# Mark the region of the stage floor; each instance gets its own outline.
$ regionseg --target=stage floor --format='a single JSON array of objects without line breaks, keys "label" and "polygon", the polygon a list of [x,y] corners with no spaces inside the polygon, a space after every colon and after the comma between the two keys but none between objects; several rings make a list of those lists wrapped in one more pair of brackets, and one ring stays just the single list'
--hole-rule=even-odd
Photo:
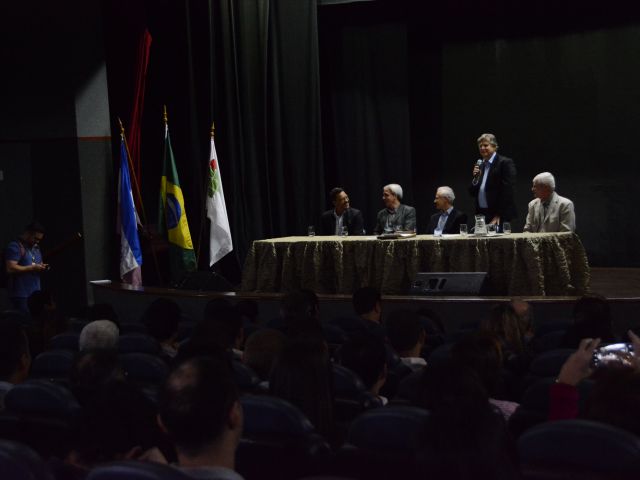
[{"label": "stage floor", "polygon": [[610,299],[633,299],[640,300],[640,268],[595,268],[591,267],[591,292],[600,294]]}]

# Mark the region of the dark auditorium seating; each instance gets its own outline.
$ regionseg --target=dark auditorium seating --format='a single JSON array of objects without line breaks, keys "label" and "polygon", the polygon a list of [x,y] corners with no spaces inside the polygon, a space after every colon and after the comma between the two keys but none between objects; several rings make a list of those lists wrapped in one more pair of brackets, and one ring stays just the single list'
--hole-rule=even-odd
[{"label": "dark auditorium seating", "polygon": [[42,378],[65,381],[68,379],[69,374],[74,358],[74,352],[67,350],[49,350],[39,354],[32,362],[30,377],[35,379]]},{"label": "dark auditorium seating", "polygon": [[349,424],[354,418],[367,409],[379,407],[382,405],[381,401],[367,390],[363,382],[358,375],[349,369],[340,365],[334,364],[333,369],[334,409],[334,418],[337,424],[345,426]]},{"label": "dark auditorium seating", "polygon": [[120,362],[129,379],[140,385],[160,385],[166,378],[169,372],[169,368],[166,362],[157,356],[146,353],[133,352],[119,355]]},{"label": "dark auditorium seating", "polygon": [[77,352],[79,348],[79,333],[75,332],[70,332],[66,333],[63,333],[56,335],[49,340],[47,348],[50,350],[68,350],[73,352]]},{"label": "dark auditorium seating", "polygon": [[97,467],[91,470],[85,480],[187,480],[191,478],[176,468],[168,465],[164,465],[152,462],[134,461],[120,461],[106,464]]},{"label": "dark auditorium seating", "polygon": [[242,393],[259,393],[261,389],[259,385],[261,381],[257,374],[248,366],[239,360],[232,360],[233,376],[236,384]]},{"label": "dark auditorium seating", "polygon": [[330,449],[324,438],[315,432],[315,428],[301,411],[287,401],[271,396],[246,395],[240,398],[244,415],[243,436],[236,454],[236,469],[246,480],[270,478],[291,479],[318,473],[327,467],[330,456]]},{"label": "dark auditorium seating", "polygon": [[37,453],[27,446],[20,443],[7,440],[0,440],[0,477],[9,480],[54,480],[54,477]]},{"label": "dark auditorium seating", "polygon": [[565,421],[549,422],[537,426],[524,433],[518,441],[518,450],[523,471],[525,478],[541,480],[563,478],[637,478],[640,471],[640,438],[628,432],[603,423],[586,420],[563,420]]},{"label": "dark auditorium seating", "polygon": [[159,354],[161,350],[160,344],[154,338],[147,334],[141,333],[130,333],[128,334],[120,335],[118,341],[118,351],[121,353],[146,353],[154,355]]}]

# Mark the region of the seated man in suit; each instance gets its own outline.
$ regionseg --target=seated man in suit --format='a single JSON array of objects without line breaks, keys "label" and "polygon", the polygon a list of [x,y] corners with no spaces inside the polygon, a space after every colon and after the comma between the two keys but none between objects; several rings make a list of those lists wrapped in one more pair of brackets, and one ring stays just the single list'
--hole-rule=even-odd
[{"label": "seated man in suit", "polygon": [[376,234],[380,234],[384,232],[405,231],[414,231],[416,227],[416,213],[415,208],[401,203],[403,195],[403,191],[401,186],[397,184],[388,184],[383,189],[383,200],[385,208],[378,212],[376,226],[374,232]]},{"label": "seated man in suit", "polygon": [[364,226],[363,217],[360,211],[350,207],[350,201],[346,192],[341,187],[336,187],[330,191],[329,196],[335,209],[326,211],[321,215],[320,222],[320,235],[341,235],[343,227],[347,227],[348,235],[364,235]]},{"label": "seated man in suit", "polygon": [[459,233],[460,225],[467,223],[467,215],[454,207],[453,203],[455,199],[455,195],[452,189],[447,186],[442,186],[437,189],[434,201],[434,205],[440,212],[431,216],[427,229],[427,234],[441,235],[444,234],[455,234]]},{"label": "seated man in suit", "polygon": [[524,229],[525,232],[571,232],[575,231],[575,217],[574,206],[572,201],[559,195],[555,191],[555,180],[553,175],[548,172],[543,172],[535,176],[533,180],[532,192],[536,198],[529,203],[528,208],[528,212]]}]

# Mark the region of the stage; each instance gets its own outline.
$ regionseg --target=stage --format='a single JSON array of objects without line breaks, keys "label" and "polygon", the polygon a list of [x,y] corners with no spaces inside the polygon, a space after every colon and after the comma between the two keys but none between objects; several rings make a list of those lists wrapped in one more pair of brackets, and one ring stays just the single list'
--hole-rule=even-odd
[{"label": "stage", "polygon": [[[92,282],[94,302],[99,303],[105,302],[113,305],[122,321],[137,321],[148,304],[160,297],[168,297],[176,301],[190,318],[197,320],[201,317],[204,306],[211,299],[221,297],[227,298],[234,303],[244,299],[256,300],[259,304],[261,321],[266,321],[278,315],[281,293],[225,292],[219,292],[167,289],[154,287],[135,288],[117,283]],[[454,330],[461,325],[484,317],[494,305],[517,297],[532,304],[536,321],[540,324],[559,321],[565,322],[571,320],[573,306],[577,297],[569,296],[526,296],[512,297],[480,296],[419,296],[383,295],[383,310],[388,311],[399,308],[429,308],[440,314],[448,331]],[[591,268],[591,292],[603,295],[611,301],[615,328],[618,333],[623,333],[630,327],[640,326],[638,311],[640,304],[640,268]],[[319,294],[322,321],[327,321],[337,316],[352,315],[351,296],[344,294],[329,295]]]}]

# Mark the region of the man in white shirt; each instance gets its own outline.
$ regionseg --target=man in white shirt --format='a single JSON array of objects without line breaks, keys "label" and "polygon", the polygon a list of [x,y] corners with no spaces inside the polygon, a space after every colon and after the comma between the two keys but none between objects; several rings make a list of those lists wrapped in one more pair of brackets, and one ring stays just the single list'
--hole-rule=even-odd
[{"label": "man in white shirt", "polygon": [[574,232],[576,226],[574,206],[572,201],[555,193],[555,178],[550,172],[544,172],[535,176],[533,180],[532,191],[536,198],[528,204],[528,212],[524,229],[525,232]]}]

